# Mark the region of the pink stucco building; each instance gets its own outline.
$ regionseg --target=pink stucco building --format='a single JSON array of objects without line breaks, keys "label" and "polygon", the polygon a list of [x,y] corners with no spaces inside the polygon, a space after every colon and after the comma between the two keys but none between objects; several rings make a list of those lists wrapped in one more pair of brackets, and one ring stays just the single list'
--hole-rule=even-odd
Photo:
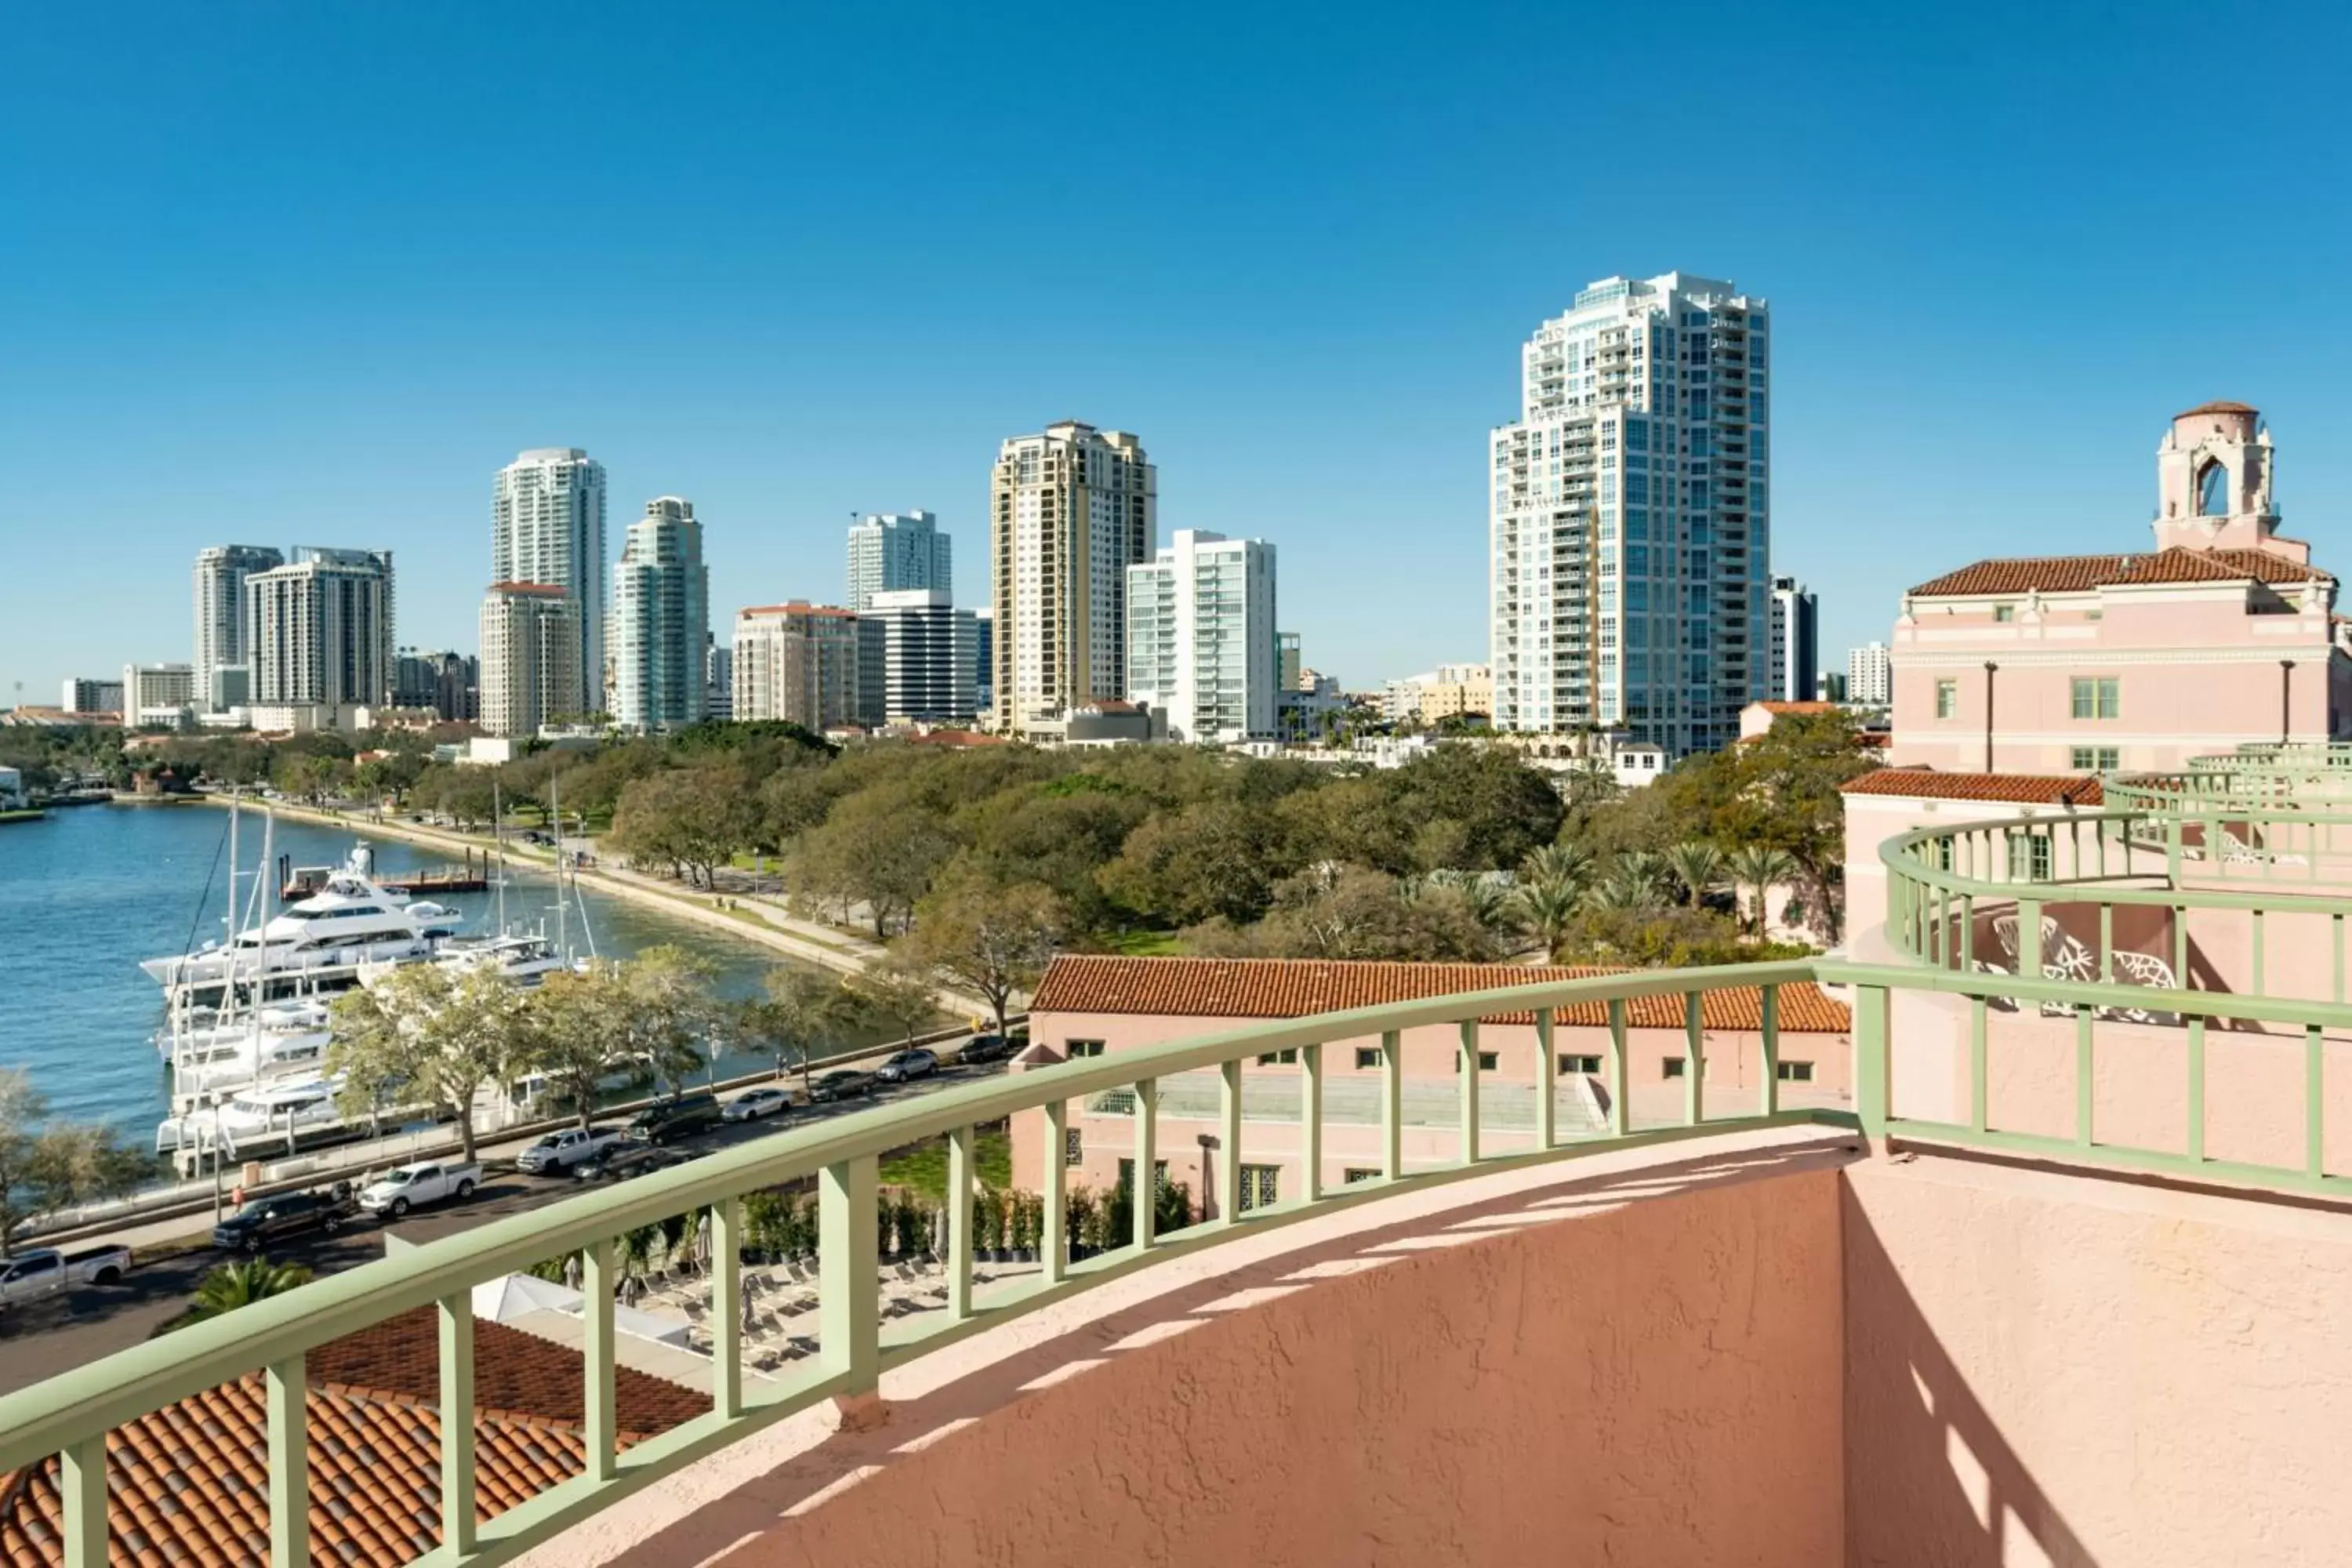
[{"label": "pink stucco building", "polygon": [[[1055,962],[1032,1000],[1030,1067],[1097,1057],[1265,1020],[1612,973],[1602,969],[1496,964],[1063,955]],[[1850,1009],[1809,983],[1780,988],[1776,1080],[1783,1104],[1838,1106],[1851,1103]],[[1299,1065],[1296,1051],[1256,1062],[1244,1079],[1244,1206],[1276,1203],[1303,1190]],[[1325,1047],[1322,1184],[1330,1188],[1380,1173],[1381,1039],[1375,1037]],[[1451,1163],[1458,1148],[1460,1035],[1449,1026],[1405,1030],[1402,1039],[1403,1159],[1408,1169]],[[1689,1056],[1682,996],[1634,999],[1627,1019],[1628,1119],[1635,1127],[1679,1121],[1685,1114]],[[1481,1144],[1497,1152],[1531,1144],[1535,1126],[1536,1027],[1532,1013],[1517,1010],[1480,1022]],[[1701,1010],[1702,1101],[1727,1114],[1754,1109],[1762,1086],[1761,994],[1753,987],[1709,993]],[[1214,1181],[1220,1084],[1214,1072],[1163,1079],[1160,1086],[1157,1157],[1210,1218],[1227,1211]],[[1562,1132],[1606,1131],[1609,1034],[1604,1008],[1591,1004],[1557,1018],[1554,1028],[1555,1116]],[[1126,1179],[1136,1141],[1131,1103],[1114,1094],[1068,1107],[1068,1181],[1104,1192]],[[1042,1110],[1013,1118],[1014,1185],[1030,1191],[1041,1187]]]},{"label": "pink stucco building", "polygon": [[2158,451],[2158,498],[2150,548],[2122,553],[1979,561],[1922,584],[1906,595],[1892,637],[1894,737],[1889,762],[1953,770],[2042,773],[2177,768],[2189,758],[2257,742],[2331,740],[2352,736],[2352,641],[2334,613],[2337,579],[2311,563],[2308,544],[2281,536],[2273,491],[2274,447],[2253,407],[2215,401],[2176,416]]}]

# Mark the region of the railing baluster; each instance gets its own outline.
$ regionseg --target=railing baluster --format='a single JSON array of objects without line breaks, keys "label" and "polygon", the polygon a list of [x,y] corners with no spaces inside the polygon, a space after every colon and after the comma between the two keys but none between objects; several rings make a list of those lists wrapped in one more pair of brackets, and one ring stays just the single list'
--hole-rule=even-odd
[{"label": "railing baluster", "polygon": [[1973,947],[1974,905],[1973,894],[1964,894],[1961,900],[1960,960],[1959,969],[1963,973],[1974,972]]},{"label": "railing baluster", "polygon": [[[948,1135],[946,1195],[949,1254],[946,1263],[949,1317],[961,1322],[972,1314],[974,1128],[967,1125],[952,1130]],[[1049,1187],[1053,1172],[1066,1167],[1066,1100],[1054,1100],[1045,1105],[1045,1147],[1040,1152]],[[1045,1215],[1050,1226],[1055,1209],[1048,1196]],[[1047,1278],[1055,1277],[1048,1249]]]},{"label": "railing baluster", "polygon": [[2331,914],[2332,958],[2332,979],[2331,1000],[2339,1005],[2346,1001],[2346,918],[2342,912]]},{"label": "railing baluster", "polygon": [[2250,911],[2252,932],[2252,993],[2257,996],[2265,995],[2265,950],[2263,911],[2258,908]]},{"label": "railing baluster", "polygon": [[1238,1058],[1222,1063],[1220,1091],[1221,1142],[1219,1152],[1219,1184],[1222,1195],[1220,1199],[1226,1219],[1237,1222],[1241,1216],[1240,1201],[1243,1147],[1243,1079],[1245,1063]]},{"label": "railing baluster", "polygon": [[2041,929],[2042,904],[2041,900],[2020,898],[2017,902],[2019,939],[2018,973],[2021,977],[2042,978],[2042,935]]},{"label": "railing baluster", "polygon": [[[1058,1100],[1049,1102],[1046,1119],[1047,1146],[1043,1165],[1042,1279],[1047,1284],[1056,1283],[1066,1278],[1069,1254],[1067,1179],[1067,1100]],[[975,1130],[966,1127],[961,1186],[951,1184],[951,1190],[964,1194],[961,1205],[967,1220],[961,1269],[963,1282],[961,1306],[953,1300],[955,1267],[950,1265],[950,1311],[958,1320],[971,1315],[971,1250],[969,1224],[970,1196],[975,1168]]]},{"label": "railing baluster", "polygon": [[2103,900],[2099,906],[2099,924],[2098,978],[2103,984],[2112,983],[2114,942],[2113,933],[2113,903]]},{"label": "railing baluster", "polygon": [[1458,1163],[1464,1165],[1475,1164],[1480,1157],[1480,1126],[1479,1025],[1475,1019],[1460,1023],[1459,1073],[1460,1081]]},{"label": "railing baluster", "polygon": [[437,1305],[439,1377],[440,1468],[442,1542],[446,1554],[459,1559],[475,1551],[478,1512],[473,1414],[475,1410],[473,1312],[470,1290],[461,1290],[442,1299]]},{"label": "railing baluster", "polygon": [[1536,1044],[1534,1140],[1537,1150],[1548,1150],[1556,1144],[1556,1098],[1555,1015],[1552,1007],[1535,1008]]},{"label": "railing baluster", "polygon": [[1402,1178],[1402,1032],[1390,1029],[1381,1035],[1381,1087],[1382,1156],[1383,1173],[1390,1181]]},{"label": "railing baluster", "polygon": [[265,1373],[270,1503],[270,1568],[307,1568],[310,1559],[308,1488],[307,1377],[302,1352],[268,1364]]},{"label": "railing baluster", "polygon": [[1300,1047],[1302,1199],[1308,1203],[1318,1201],[1322,1194],[1323,1134],[1323,1092],[1322,1044],[1317,1043]]},{"label": "railing baluster", "polygon": [[1767,1117],[1776,1114],[1779,1109],[1779,1026],[1778,1021],[1780,989],[1779,984],[1767,984],[1761,988],[1760,1037],[1762,1062],[1760,1101],[1760,1112]]},{"label": "railing baluster", "polygon": [[1703,1019],[1700,992],[1685,993],[1686,1048],[1685,1066],[1685,1121],[1688,1125],[1696,1126],[1704,1120],[1704,1088]]},{"label": "railing baluster", "polygon": [[2324,1038],[2321,1026],[2315,1024],[2306,1026],[2305,1046],[2306,1111],[2305,1140],[2305,1174],[2317,1179],[2324,1172]]},{"label": "railing baluster", "polygon": [[743,1413],[742,1353],[745,1331],[741,1272],[742,1222],[740,1197],[728,1196],[712,1205],[708,1213],[713,1376],[713,1406],[721,1416],[730,1418]]},{"label": "railing baluster", "polygon": [[614,1298],[617,1282],[613,1240],[603,1237],[583,1249],[583,1436],[586,1450],[586,1474],[595,1481],[610,1480],[616,1472],[617,1430],[614,1361]]},{"label": "railing baluster", "polygon": [[2078,1145],[2088,1148],[2094,1142],[2095,1071],[2093,1039],[2093,1011],[2089,1005],[2078,1004],[2074,1009],[2076,1024],[2076,1068],[2077,1088],[2075,1140]]},{"label": "railing baluster", "polygon": [[1988,1024],[1989,1004],[1985,996],[1971,997],[1969,1058],[1970,1065],[1971,1127],[1980,1133],[1988,1129]]},{"label": "railing baluster", "polygon": [[1611,1099],[1610,1129],[1612,1135],[1624,1136],[1630,1132],[1628,1036],[1626,1002],[1621,997],[1612,997],[1606,1003],[1609,1045],[1608,1086]]},{"label": "railing baluster", "polygon": [[107,1568],[110,1554],[106,1433],[102,1432],[68,1446],[60,1455],[65,1568]]},{"label": "railing baluster", "polygon": [[1139,1252],[1150,1249],[1156,1235],[1157,1169],[1157,1079],[1144,1079],[1134,1085],[1136,1136],[1132,1200],[1133,1242]]},{"label": "railing baluster", "polygon": [[2182,989],[2191,989],[2188,963],[2187,906],[2183,905],[2170,906],[2173,942],[2173,969],[2176,985]]},{"label": "railing baluster", "polygon": [[846,1375],[846,1395],[873,1393],[878,1383],[879,1335],[879,1257],[876,1207],[878,1183],[877,1157],[866,1155],[824,1166],[819,1179],[820,1357],[827,1372]]},{"label": "railing baluster", "polygon": [[1882,1143],[1886,1137],[1889,1113],[1887,1046],[1888,1020],[1888,992],[1885,986],[1862,985],[1856,987],[1853,1023],[1855,1033],[1855,1090],[1856,1112],[1865,1137]]}]

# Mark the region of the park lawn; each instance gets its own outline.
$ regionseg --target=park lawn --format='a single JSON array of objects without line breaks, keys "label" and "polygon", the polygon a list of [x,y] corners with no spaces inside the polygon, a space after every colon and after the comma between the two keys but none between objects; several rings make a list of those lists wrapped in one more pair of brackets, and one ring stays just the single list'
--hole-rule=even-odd
[{"label": "park lawn", "polygon": [[1113,952],[1125,956],[1160,956],[1180,955],[1183,951],[1180,933],[1171,931],[1129,930],[1110,938],[1108,944]]},{"label": "park lawn", "polygon": [[[908,1187],[933,1200],[944,1201],[947,1177],[947,1145],[944,1137],[884,1158],[879,1164],[880,1184]],[[978,1131],[975,1136],[975,1162],[980,1180],[990,1188],[1003,1189],[1011,1184],[1010,1131],[1001,1128]]]}]

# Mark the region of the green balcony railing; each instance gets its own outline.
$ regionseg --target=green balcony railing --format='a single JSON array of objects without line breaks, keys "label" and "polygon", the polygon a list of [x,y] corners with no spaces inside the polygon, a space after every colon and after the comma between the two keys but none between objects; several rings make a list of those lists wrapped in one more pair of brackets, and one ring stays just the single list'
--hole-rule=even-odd
[{"label": "green balcony railing", "polygon": [[[305,1356],[318,1346],[418,1307],[438,1311],[440,1409],[473,1407],[473,1287],[566,1254],[583,1260],[585,1471],[478,1523],[471,1423],[442,1422],[439,1563],[498,1563],[767,1425],[826,1398],[868,1394],[891,1366],[1153,1263],[1340,1207],[1493,1171],[1684,1139],[1817,1122],[1917,1140],[2335,1194],[2348,1185],[2322,1159],[2323,1031],[2352,1031],[2352,1009],[2341,1005],[1822,960],[1610,976],[1507,988],[1251,1026],[994,1079],[770,1136],[672,1170],[489,1223],[206,1321],[0,1399],[0,1471],[61,1457],[63,1561],[72,1568],[100,1568],[107,1557],[106,1445],[110,1429],[257,1370],[266,1375],[272,1568],[296,1568],[309,1561]],[[1118,1248],[1073,1261],[1064,1230],[1067,1106],[1126,1093],[1136,1170],[1150,1170],[1158,1144],[1156,1083],[1175,1073],[1216,1069],[1220,1192],[1242,1192],[1244,1079],[1256,1058],[1297,1051],[1302,1190],[1283,1203],[1157,1235],[1151,1204],[1134,1204],[1134,1233]],[[2305,1042],[2306,1144],[2276,1165],[2206,1159],[2200,1079],[2179,1148],[2126,1147],[2100,1139],[2094,1113],[2098,1034],[2128,1010],[2152,1007],[2226,1027],[2284,1032]],[[950,1194],[970,1191],[976,1128],[1038,1110],[1045,1243],[1038,1275],[975,1295],[970,1205],[949,1204],[944,1306],[885,1321],[878,1286],[877,1160],[919,1139],[948,1141]],[[667,1432],[620,1448],[615,1387],[616,1237],[688,1213],[709,1216],[710,1410]],[[739,1295],[744,1196],[805,1179],[817,1184],[820,1233],[816,1353],[772,1375],[747,1377]],[[2003,997],[2061,1014],[2077,1037],[2074,1137],[2006,1131],[1989,1121],[1987,1010]],[[1780,1104],[1778,1005],[1781,988],[1806,981],[1853,988],[1853,1112]],[[1966,1122],[1896,1116],[1889,1058],[1893,1000],[1909,994],[1974,1019],[1968,1053],[1976,1090]],[[1324,1186],[1323,1050],[1336,1042],[1377,1040],[1381,1074],[1379,1178]],[[1437,1025],[1458,1034],[1459,1121],[1452,1158],[1409,1167],[1403,1158],[1402,1034]],[[1629,1003],[1679,995],[1689,1051],[1681,1116],[1670,1125],[1634,1126],[1626,1090]],[[1533,1010],[1532,1062],[1537,1117],[1532,1137],[1498,1151],[1481,1137],[1481,1018]],[[1608,1127],[1601,1136],[1564,1137],[1550,1115],[1559,1015],[1598,1005],[1609,1094]],[[1707,1103],[1703,997],[1730,986],[1760,991],[1761,1085],[1738,1106]]]}]

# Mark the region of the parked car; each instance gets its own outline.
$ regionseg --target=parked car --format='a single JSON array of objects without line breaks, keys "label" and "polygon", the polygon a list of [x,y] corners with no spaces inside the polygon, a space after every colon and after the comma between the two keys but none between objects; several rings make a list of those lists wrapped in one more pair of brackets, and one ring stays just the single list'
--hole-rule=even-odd
[{"label": "parked car", "polygon": [[707,1092],[695,1092],[661,1100],[640,1110],[627,1125],[628,1135],[656,1144],[719,1126],[722,1119],[722,1110],[714,1096]]},{"label": "parked car", "polygon": [[961,1064],[979,1065],[1007,1059],[1016,1053],[1018,1047],[1015,1042],[1006,1037],[993,1034],[974,1035],[957,1050],[957,1060]]},{"label": "parked car", "polygon": [[522,1151],[516,1159],[519,1169],[532,1174],[562,1173],[594,1157],[625,1136],[620,1130],[608,1127],[596,1127],[586,1130],[570,1128],[547,1134]]},{"label": "parked car", "polygon": [[810,1090],[811,1103],[824,1103],[871,1095],[874,1086],[874,1075],[853,1069],[839,1069],[816,1077]]},{"label": "parked car", "polygon": [[413,1209],[453,1199],[462,1202],[470,1196],[481,1182],[482,1168],[478,1163],[464,1164],[437,1161],[416,1163],[395,1168],[362,1189],[358,1195],[359,1205],[369,1213],[400,1218]]},{"label": "parked car", "polygon": [[68,1253],[57,1248],[37,1248],[19,1253],[0,1267],[0,1307],[14,1306],[80,1285],[110,1285],[119,1281],[130,1268],[130,1253],[125,1247],[100,1246]]},{"label": "parked car", "polygon": [[727,1103],[722,1111],[722,1119],[729,1121],[748,1121],[784,1111],[792,1106],[791,1095],[782,1088],[761,1087],[747,1091]]},{"label": "parked car", "polygon": [[329,1192],[293,1192],[254,1199],[214,1226],[213,1238],[215,1247],[256,1254],[270,1244],[317,1230],[331,1235],[356,1213],[356,1202],[345,1184]]},{"label": "parked car", "polygon": [[885,1082],[902,1082],[934,1074],[938,1071],[940,1064],[937,1056],[928,1048],[915,1047],[898,1052],[885,1061],[875,1072],[875,1078]]},{"label": "parked car", "polygon": [[642,1140],[628,1139],[610,1146],[596,1157],[573,1170],[574,1180],[584,1182],[616,1182],[688,1162],[693,1156],[683,1152],[661,1148]]}]

